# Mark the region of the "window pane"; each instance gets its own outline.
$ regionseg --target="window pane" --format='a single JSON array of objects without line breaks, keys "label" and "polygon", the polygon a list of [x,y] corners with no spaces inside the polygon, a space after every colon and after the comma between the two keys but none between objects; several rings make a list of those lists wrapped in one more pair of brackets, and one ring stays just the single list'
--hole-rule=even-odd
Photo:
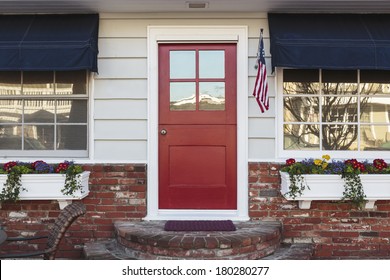
[{"label": "window pane", "polygon": [[361,101],[361,115],[360,119],[362,122],[377,123],[389,123],[390,113],[390,98],[380,97],[364,97],[360,99]]},{"label": "window pane", "polygon": [[43,95],[54,94],[54,72],[50,71],[50,72],[41,71],[43,72],[36,72],[30,71],[32,72],[23,72],[23,94],[26,95]]},{"label": "window pane", "polygon": [[360,146],[361,150],[390,150],[390,125],[362,125],[360,131],[361,129]]},{"label": "window pane", "polygon": [[195,110],[196,108],[196,84],[193,82],[173,82],[171,83],[170,84],[170,110]]},{"label": "window pane", "polygon": [[324,97],[323,100],[322,113],[323,117],[322,118],[324,122],[357,122],[358,118],[357,117],[357,97]]},{"label": "window pane", "polygon": [[200,94],[199,99],[199,110],[225,110],[225,83],[223,82],[200,82],[199,85],[199,90]]},{"label": "window pane", "polygon": [[376,70],[362,70],[360,71],[361,93],[364,94],[389,94],[390,92],[390,71]]},{"label": "window pane", "polygon": [[195,51],[170,51],[170,78],[172,79],[189,78],[195,78],[196,69],[195,56]]},{"label": "window pane", "polygon": [[319,94],[319,70],[310,70],[304,69],[300,70],[294,69],[285,69],[283,72],[283,79],[284,81],[283,86],[284,94]]},{"label": "window pane", "polygon": [[225,76],[225,54],[223,50],[212,50],[208,51],[199,51],[199,77],[202,78],[224,78]]},{"label": "window pane", "polygon": [[54,125],[28,125],[24,127],[24,150],[54,150]]},{"label": "window pane", "polygon": [[323,138],[322,140],[323,150],[357,150],[357,138],[358,134],[357,125],[323,125]]},{"label": "window pane", "polygon": [[86,72],[84,71],[58,71],[55,73],[56,77],[56,94],[58,95],[62,95],[81,94],[85,95],[87,92]]},{"label": "window pane", "polygon": [[319,126],[317,125],[295,124],[290,125],[284,125],[284,150],[319,150]]},{"label": "window pane", "polygon": [[27,123],[54,123],[55,105],[55,101],[53,100],[44,100],[38,99],[40,100],[25,100],[24,103],[24,122]]},{"label": "window pane", "polygon": [[289,122],[319,122],[319,98],[301,97],[284,97],[284,121]]},{"label": "window pane", "polygon": [[22,119],[22,104],[23,104],[22,100],[0,100],[0,123],[21,123]]},{"label": "window pane", "polygon": [[62,123],[86,123],[87,121],[87,101],[85,100],[57,100],[57,122]]},{"label": "window pane", "polygon": [[0,96],[3,95],[20,95],[21,93],[21,72],[17,71],[11,71],[7,72],[3,71],[0,71]]},{"label": "window pane", "polygon": [[14,126],[16,125],[0,125],[0,149],[3,150],[19,150],[22,148],[22,144],[21,127],[20,125]]},{"label": "window pane", "polygon": [[57,127],[57,141],[56,146],[58,150],[87,150],[87,125],[61,125]]},{"label": "window pane", "polygon": [[357,71],[327,70],[322,70],[322,90],[323,94],[332,94],[336,95],[345,94],[357,94]]}]

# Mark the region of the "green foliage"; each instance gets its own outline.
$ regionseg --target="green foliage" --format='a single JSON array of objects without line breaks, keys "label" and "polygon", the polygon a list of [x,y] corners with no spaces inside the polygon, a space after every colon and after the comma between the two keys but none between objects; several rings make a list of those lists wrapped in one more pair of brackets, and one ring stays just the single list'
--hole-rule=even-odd
[{"label": "green foliage", "polygon": [[345,182],[345,186],[344,184],[345,189],[343,193],[343,200],[349,199],[354,204],[361,210],[364,206],[366,201],[365,200],[366,196],[364,192],[360,177],[358,173],[345,173],[341,175]]},{"label": "green foliage", "polygon": [[72,195],[78,190],[82,191],[82,187],[78,179],[80,178],[80,174],[84,170],[82,170],[81,166],[75,165],[70,165],[67,169],[65,174],[66,174],[65,184],[63,189],[60,191],[65,195]]},{"label": "green foliage", "polygon": [[18,200],[20,192],[23,190],[25,190],[22,186],[21,182],[21,178],[22,174],[28,174],[32,172],[32,169],[26,166],[22,165],[21,166],[15,165],[10,170],[7,177],[6,183],[5,183],[1,193],[0,194],[0,201],[14,201]]}]

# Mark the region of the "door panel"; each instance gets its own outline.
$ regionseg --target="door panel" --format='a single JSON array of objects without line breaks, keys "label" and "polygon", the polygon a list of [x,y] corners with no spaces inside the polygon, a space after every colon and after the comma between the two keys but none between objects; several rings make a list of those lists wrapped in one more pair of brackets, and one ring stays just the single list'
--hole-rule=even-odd
[{"label": "door panel", "polygon": [[216,44],[172,45],[159,46],[159,128],[161,132],[159,140],[159,209],[237,209],[237,203],[236,120],[236,46],[232,44]]},{"label": "door panel", "polygon": [[166,130],[167,134],[161,138],[160,143],[160,176],[159,203],[160,209],[236,209],[236,148],[235,144],[236,134],[236,130],[235,126],[212,125],[198,125],[194,126],[180,125],[164,125],[160,128]]}]

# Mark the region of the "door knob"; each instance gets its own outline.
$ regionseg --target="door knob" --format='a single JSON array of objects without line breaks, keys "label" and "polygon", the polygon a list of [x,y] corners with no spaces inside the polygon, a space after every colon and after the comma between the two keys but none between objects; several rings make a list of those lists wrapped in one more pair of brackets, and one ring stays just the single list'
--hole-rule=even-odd
[{"label": "door knob", "polygon": [[167,134],[167,130],[163,129],[160,131],[161,135],[166,135]]}]

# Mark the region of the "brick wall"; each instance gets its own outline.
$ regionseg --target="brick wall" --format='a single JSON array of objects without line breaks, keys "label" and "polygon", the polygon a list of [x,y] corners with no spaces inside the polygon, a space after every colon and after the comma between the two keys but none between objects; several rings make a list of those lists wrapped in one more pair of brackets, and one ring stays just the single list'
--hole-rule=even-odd
[{"label": "brick wall", "polygon": [[309,210],[298,209],[298,203],[285,200],[280,194],[280,179],[278,174],[279,166],[274,164],[260,163],[249,163],[249,191],[250,207],[249,214],[252,219],[273,220],[280,220],[283,225],[283,237],[285,242],[292,243],[308,243],[313,242],[315,246],[315,257],[328,259],[351,258],[390,258],[390,201],[377,201],[375,211],[361,211],[348,202],[313,201]]},{"label": "brick wall", "polygon": [[[135,220],[143,218],[146,214],[146,165],[88,165],[84,169],[91,171],[90,182],[90,194],[83,201],[87,208],[87,214],[76,221],[67,232],[61,244],[57,258],[66,258],[77,259],[81,257],[83,244],[93,240],[110,238],[114,235],[113,222],[117,220]],[[58,201],[20,201],[16,203],[3,203],[0,211],[1,227],[5,229],[9,236],[30,236],[45,235],[59,213]],[[2,251],[32,250],[44,247],[44,241],[28,244],[18,243],[7,243],[1,246]]]},{"label": "brick wall", "polygon": [[[375,211],[360,211],[349,203],[345,203],[325,201],[313,201],[309,210],[302,210],[298,208],[298,203],[286,201],[280,194],[279,164],[249,163],[249,214],[252,220],[280,220],[283,225],[283,237],[285,242],[292,243],[302,243],[313,242],[315,246],[315,257],[329,259],[365,257],[363,258],[390,258],[390,201],[377,201]],[[120,220],[139,220],[146,216],[146,165],[89,165],[84,168],[91,171],[90,181],[90,194],[83,201],[87,207],[88,213],[77,220],[66,234],[67,238],[63,240],[57,257],[76,259],[81,257],[83,244],[90,241],[109,238],[113,237],[113,222]],[[16,203],[3,203],[0,212],[0,224],[10,236],[29,236],[46,234],[60,211],[56,201],[21,201]],[[42,248],[45,244],[41,241],[32,245],[20,244],[5,244],[1,246],[1,251]]]}]

